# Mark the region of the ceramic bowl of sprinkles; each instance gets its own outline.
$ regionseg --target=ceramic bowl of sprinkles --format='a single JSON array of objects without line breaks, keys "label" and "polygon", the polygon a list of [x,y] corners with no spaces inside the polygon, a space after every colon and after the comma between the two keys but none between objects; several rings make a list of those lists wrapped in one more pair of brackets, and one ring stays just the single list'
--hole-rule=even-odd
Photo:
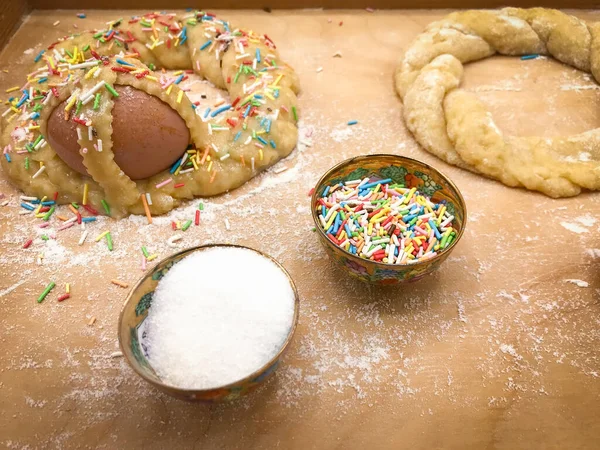
[{"label": "ceramic bowl of sprinkles", "polygon": [[450,179],[428,164],[410,158],[387,154],[376,154],[348,159],[332,168],[319,180],[312,194],[312,215],[319,238],[327,252],[342,269],[352,276],[366,282],[382,285],[416,281],[437,269],[453,250],[463,234],[467,215],[465,202],[457,187]]},{"label": "ceramic bowl of sprinkles", "polygon": [[205,245],[184,250],[161,261],[140,280],[127,297],[119,319],[119,342],[124,356],[136,373],[159,389],[175,397],[191,401],[214,402],[233,400],[253,390],[273,374],[295,331],[299,312],[299,298],[293,281],[285,269],[274,259],[254,249],[235,245]]}]

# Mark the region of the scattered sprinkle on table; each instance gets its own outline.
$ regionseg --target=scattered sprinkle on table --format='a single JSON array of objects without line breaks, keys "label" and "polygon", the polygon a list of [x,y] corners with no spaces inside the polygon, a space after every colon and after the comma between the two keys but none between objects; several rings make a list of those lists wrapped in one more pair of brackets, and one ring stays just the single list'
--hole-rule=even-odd
[{"label": "scattered sprinkle on table", "polygon": [[182,239],[184,237],[181,235],[174,235],[167,239],[167,244],[168,246],[173,248],[177,247],[177,246],[176,242]]},{"label": "scattered sprinkle on table", "polygon": [[390,179],[377,179],[363,178],[339,183],[325,188],[322,197],[315,206],[321,227],[332,242],[352,254],[361,258],[389,264],[409,264],[435,256],[440,251],[448,247],[456,238],[457,232],[453,227],[454,216],[449,214],[444,203],[433,203],[430,197],[421,194],[414,188],[410,189],[395,183]]},{"label": "scattered sprinkle on table", "polygon": [[252,250],[232,247],[215,247],[196,252],[178,262],[159,282],[146,321],[144,346],[148,349],[149,362],[165,383],[182,388],[193,389],[213,388],[237,381],[261,368],[278,353],[286,339],[293,323],[295,295],[286,275],[275,263]]},{"label": "scattered sprinkle on table", "polygon": [[43,302],[46,297],[55,286],[55,284],[54,282],[50,282],[45,289],[38,298],[37,301],[39,303]]},{"label": "scattered sprinkle on table", "polygon": [[127,288],[130,286],[126,283],[115,279],[112,279],[111,282],[113,284],[123,288]]},{"label": "scattered sprinkle on table", "polygon": [[346,125],[350,126],[358,124],[358,121],[356,120],[352,120],[346,123],[348,124]]},{"label": "scattered sprinkle on table", "polygon": [[113,251],[113,244],[112,237],[110,232],[108,232],[108,234],[106,236],[106,240],[107,246],[109,250],[109,251]]},{"label": "scattered sprinkle on table", "polygon": [[521,60],[529,60],[538,58],[541,55],[535,54],[528,54],[530,55],[525,55],[521,56]]},{"label": "scattered sprinkle on table", "polygon": [[98,242],[107,235],[108,235],[109,232],[107,231],[105,231],[103,232],[95,238],[95,241]]},{"label": "scattered sprinkle on table", "polygon": [[79,240],[78,245],[82,246],[87,237],[88,233],[88,232],[86,229],[82,234]]}]

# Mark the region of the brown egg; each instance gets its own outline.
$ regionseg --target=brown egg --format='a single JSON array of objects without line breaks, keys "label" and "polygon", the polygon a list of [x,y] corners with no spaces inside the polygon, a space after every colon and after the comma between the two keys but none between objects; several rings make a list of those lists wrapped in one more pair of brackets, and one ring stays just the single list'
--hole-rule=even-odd
[{"label": "brown egg", "polygon": [[[120,96],[114,99],[112,126],[112,133],[114,160],[129,177],[134,180],[150,177],[171,166],[185,151],[190,139],[189,131],[184,121],[175,110],[161,100],[133,87],[116,85],[115,88]],[[48,121],[47,139],[50,145],[67,165],[81,174],[87,175],[77,140],[76,123],[71,120],[65,121],[64,116],[65,101],[53,110]]]}]

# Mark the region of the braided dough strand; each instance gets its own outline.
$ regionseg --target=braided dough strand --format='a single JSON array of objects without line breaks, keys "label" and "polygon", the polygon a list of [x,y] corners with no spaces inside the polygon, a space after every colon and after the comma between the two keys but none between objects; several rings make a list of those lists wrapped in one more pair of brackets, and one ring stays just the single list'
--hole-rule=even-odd
[{"label": "braided dough strand", "polygon": [[506,8],[498,11],[467,11],[453,13],[441,20],[430,24],[422,34],[416,38],[404,55],[395,74],[396,89],[404,104],[404,117],[408,128],[424,148],[449,163],[498,180],[509,186],[535,190],[552,197],[565,197],[578,195],[582,189],[600,190],[600,129],[573,136],[544,139],[537,137],[519,138],[504,135],[495,124],[490,113],[475,95],[459,88],[463,73],[462,64],[487,57],[496,53],[506,55],[540,54],[549,55],[564,63],[592,74],[596,80],[600,80],[600,25],[587,23],[557,10]]},{"label": "braided dough strand", "polygon": [[[153,214],[166,213],[184,199],[218,194],[236,188],[266,168],[290,154],[297,142],[297,94],[299,87],[297,75],[280,57],[270,38],[235,28],[230,24],[200,10],[182,15],[152,13],[126,21],[112,22],[106,30],[88,31],[59,40],[38,56],[22,93],[25,102],[13,105],[15,112],[1,120],[0,143],[10,158],[3,158],[0,163],[12,181],[28,195],[50,196],[58,192],[58,203],[80,201],[86,184],[88,202],[98,206],[103,198],[109,201],[114,216],[143,212],[142,195],[150,194],[152,201],[150,209]],[[160,99],[180,115],[190,132],[190,146],[181,159],[188,165],[186,170],[167,170],[142,180],[132,181],[114,161],[112,131],[114,101],[118,95],[113,86],[130,86]],[[153,71],[157,67],[192,71],[230,93],[229,105],[207,118],[202,117],[174,79]],[[77,140],[89,177],[83,176],[68,167],[45,140],[48,133],[48,120],[53,110],[66,101],[64,117],[77,123]]]}]

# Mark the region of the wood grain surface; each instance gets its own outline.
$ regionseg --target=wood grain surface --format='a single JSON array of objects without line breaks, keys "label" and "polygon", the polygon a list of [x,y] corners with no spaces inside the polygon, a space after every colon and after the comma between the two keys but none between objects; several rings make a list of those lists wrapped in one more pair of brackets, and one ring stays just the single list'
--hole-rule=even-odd
[{"label": "wood grain surface", "polygon": [[[169,221],[188,219],[200,199],[148,225],[141,216],[118,221],[107,218],[88,226],[90,236],[83,246],[76,245],[82,231],[76,227],[56,233],[56,239],[42,240],[34,218],[19,216],[18,195],[1,173],[0,190],[10,202],[0,213],[0,448],[249,449],[596,449],[600,440],[600,314],[598,264],[600,256],[600,196],[591,192],[572,199],[552,200],[541,195],[507,187],[447,165],[420,149],[402,124],[402,106],[393,89],[392,74],[401,53],[426,24],[446,14],[442,11],[275,11],[219,11],[220,16],[269,35],[276,42],[283,58],[294,66],[301,78],[301,147],[272,171],[227,195],[203,200],[202,224],[183,233],[182,246],[213,242],[231,242],[254,246],[279,259],[295,279],[301,298],[301,314],[296,336],[275,377],[251,396],[232,404],[210,406],[180,402],[156,391],[135,375],[122,358],[110,357],[117,349],[117,317],[127,291],[109,282],[115,278],[132,285],[140,276],[140,248],[143,244],[162,258],[174,251],[164,243],[173,234]],[[392,289],[374,288],[353,281],[332,266],[312,231],[308,191],[326,169],[350,156],[383,152],[406,155],[431,163],[454,180],[466,198],[470,216],[464,238],[438,273],[417,283]],[[600,89],[589,76],[548,59],[527,61],[498,57],[467,65],[464,87],[477,92],[490,108],[501,130],[514,135],[567,135],[600,126]],[[0,90],[22,83],[33,56],[46,44],[75,29],[94,28],[132,11],[87,11],[88,19],[77,19],[74,11],[33,11],[0,57]],[[115,251],[93,238],[104,230],[112,230]],[[58,286],[41,305],[35,299],[51,279]],[[55,300],[70,282],[73,296],[61,304]],[[25,240],[38,235],[32,248],[22,250]],[[598,19],[596,12],[578,12],[582,18]],[[205,83],[195,83],[193,91],[211,90]]]},{"label": "wood grain surface", "polygon": [[0,4],[0,50],[3,49],[8,41],[21,24],[22,20],[30,9],[28,2],[23,0],[3,0]]},{"label": "wood grain surface", "polygon": [[[346,9],[363,9],[367,7],[382,9],[396,9],[457,8],[461,9],[470,8],[495,8],[509,6],[527,7],[574,8],[596,8],[599,4],[592,0],[520,0],[516,2],[507,2],[503,0],[420,0],[416,1],[404,0],[349,0],[342,3],[338,0],[303,0],[299,1],[283,0],[247,0],[243,2],[232,0],[202,2],[201,7],[207,9],[281,9],[288,10],[292,9],[315,8],[338,9],[342,7]],[[164,9],[166,4],[163,0],[87,0],[83,3],[76,0],[31,0],[30,3],[34,9],[77,9],[83,6],[88,9],[133,9],[143,7],[150,9]],[[172,0],[167,4],[172,8],[186,8],[192,4],[186,0]]]}]

